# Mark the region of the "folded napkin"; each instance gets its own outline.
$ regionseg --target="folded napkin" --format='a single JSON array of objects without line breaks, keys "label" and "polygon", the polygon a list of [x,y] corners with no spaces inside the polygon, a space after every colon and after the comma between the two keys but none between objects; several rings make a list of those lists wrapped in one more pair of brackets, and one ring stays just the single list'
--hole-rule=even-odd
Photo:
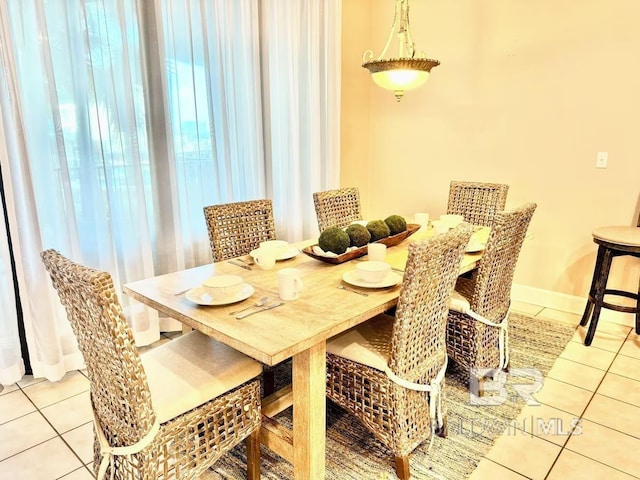
[{"label": "folded napkin", "polygon": [[482,250],[486,247],[486,243],[476,239],[471,238],[465,249],[466,252],[477,252]]},{"label": "folded napkin", "polygon": [[319,247],[320,246],[315,245],[312,249],[314,253],[315,254],[319,256],[330,257],[334,258],[338,256],[336,253],[332,252],[326,252]]},{"label": "folded napkin", "polygon": [[[330,251],[326,252],[319,247],[318,245],[314,245],[312,248],[313,252],[317,255],[331,258],[335,258],[339,256],[339,255],[335,253]],[[344,252],[347,253],[358,248],[358,247],[353,246],[355,247],[350,247]]]}]

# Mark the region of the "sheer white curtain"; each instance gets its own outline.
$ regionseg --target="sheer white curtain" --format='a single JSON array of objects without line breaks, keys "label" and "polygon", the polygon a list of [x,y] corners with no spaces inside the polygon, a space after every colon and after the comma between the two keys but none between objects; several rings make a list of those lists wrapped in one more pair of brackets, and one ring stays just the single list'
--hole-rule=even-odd
[{"label": "sheer white curtain", "polygon": [[210,246],[204,220],[202,206],[265,197],[265,180],[258,15],[258,0],[211,1],[195,0],[168,0],[160,3],[161,10],[156,16],[161,38],[159,43],[165,81],[159,94],[168,101],[167,109],[174,153],[180,222],[179,229],[186,236],[184,246],[186,254],[194,264],[210,258]]},{"label": "sheer white curtain", "polygon": [[[1,7],[3,51],[1,68],[6,82],[2,85],[3,111],[3,131],[8,154],[2,157],[3,182],[7,190],[7,205],[13,224],[11,229],[23,316],[32,369],[35,376],[56,380],[70,370],[82,367],[83,363],[72,331],[55,293],[50,287],[39,256],[42,249],[55,248],[77,261],[111,272],[116,283],[154,274],[150,245],[148,161],[141,87],[139,49],[135,42],[136,16],[130,1],[107,5],[100,1],[28,1],[3,3]],[[159,338],[157,314],[130,314],[137,338],[143,344]]]},{"label": "sheer white curtain", "polygon": [[[0,219],[0,309],[3,313],[0,317],[0,370],[0,385],[8,385],[14,383],[25,374],[25,366],[21,354],[18,326],[16,322],[17,313],[13,275],[9,245],[9,237],[6,227],[5,216],[1,214]],[[5,141],[0,127],[0,156],[6,158]]]},{"label": "sheer white curtain", "polygon": [[[181,196],[188,192],[197,204],[208,204],[267,197],[273,200],[277,235],[292,242],[318,234],[312,192],[339,186],[340,75],[341,0],[242,0],[215,2],[196,0],[169,0],[163,3],[163,31],[167,69],[167,85],[176,158],[209,157],[217,166],[217,171],[212,173],[202,192],[195,192],[188,169],[180,173]],[[183,229],[190,228],[194,236],[203,239],[201,215],[194,218],[182,210]],[[209,249],[207,242],[199,248]]]},{"label": "sheer white curtain", "polygon": [[339,187],[340,75],[340,58],[341,0],[309,0],[292,2],[288,0],[265,0],[260,2],[262,7],[262,36],[265,94],[265,120],[267,135],[266,159],[269,171],[268,190],[274,201],[274,213],[278,234],[289,240],[299,240],[317,235],[317,222],[311,193]]},{"label": "sheer white curtain", "polygon": [[[16,294],[7,227],[9,223],[9,213],[13,214],[13,209],[7,210],[5,202],[6,197],[11,198],[10,183],[5,187],[3,181],[2,186],[2,202],[3,214],[0,218],[0,308],[1,313],[0,318],[0,384],[7,385],[14,383],[20,379],[25,373],[25,365],[22,358],[18,331],[17,316]],[[9,82],[4,70],[0,69],[0,173],[6,173],[8,166],[9,147],[4,132],[3,118],[11,112],[11,104],[7,95]],[[3,45],[6,45],[6,40],[3,34],[4,30],[0,28],[0,65],[6,62],[7,52]],[[0,6],[0,22],[4,20],[2,6]],[[15,217],[11,215],[11,223],[15,226]]]},{"label": "sheer white curtain", "polygon": [[[338,186],[340,2],[231,0],[212,2],[208,0],[24,0],[0,3],[0,97],[2,105],[0,156],[28,346],[34,375],[54,380],[83,364],[75,340],[39,258],[40,250],[53,247],[77,261],[111,272],[118,289],[123,283],[211,261],[202,209],[204,205],[255,198],[273,197],[279,236],[293,241],[316,233],[311,192]],[[2,349],[0,381],[11,383],[21,374],[19,357],[17,374],[4,376],[18,351],[15,339],[16,315],[4,236],[0,236],[0,263]],[[120,297],[140,346],[158,339],[162,318],[125,297]]]}]

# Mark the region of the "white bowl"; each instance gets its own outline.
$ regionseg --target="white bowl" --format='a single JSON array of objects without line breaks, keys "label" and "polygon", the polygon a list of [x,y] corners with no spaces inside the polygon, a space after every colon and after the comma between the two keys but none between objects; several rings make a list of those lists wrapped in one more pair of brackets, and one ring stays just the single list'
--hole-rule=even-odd
[{"label": "white bowl", "polygon": [[440,215],[440,220],[446,224],[449,228],[454,228],[465,220],[463,215],[455,214],[442,214],[444,215]]},{"label": "white bowl", "polygon": [[235,297],[240,293],[243,285],[243,278],[237,275],[217,275],[207,279],[203,283],[203,285],[214,300],[222,300]]},{"label": "white bowl", "polygon": [[391,266],[385,262],[375,261],[364,261],[356,264],[356,269],[364,282],[371,283],[379,283],[386,277],[391,270]]},{"label": "white bowl", "polygon": [[270,240],[264,241],[259,243],[259,249],[265,250],[269,250],[273,251],[276,258],[285,253],[289,248],[289,242],[282,240]]}]

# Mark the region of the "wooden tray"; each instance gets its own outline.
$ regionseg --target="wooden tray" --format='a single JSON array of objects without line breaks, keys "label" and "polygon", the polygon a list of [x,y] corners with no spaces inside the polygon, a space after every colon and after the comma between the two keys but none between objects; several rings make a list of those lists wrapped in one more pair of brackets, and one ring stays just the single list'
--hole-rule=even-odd
[{"label": "wooden tray", "polygon": [[[311,257],[321,261],[333,264],[340,264],[362,256],[367,253],[367,245],[357,248],[335,257],[329,257],[318,255],[312,250],[317,244],[303,248],[302,252]],[[407,230],[397,234],[379,240],[372,243],[382,243],[389,247],[395,246],[416,232],[421,226],[420,224],[407,224]]]}]

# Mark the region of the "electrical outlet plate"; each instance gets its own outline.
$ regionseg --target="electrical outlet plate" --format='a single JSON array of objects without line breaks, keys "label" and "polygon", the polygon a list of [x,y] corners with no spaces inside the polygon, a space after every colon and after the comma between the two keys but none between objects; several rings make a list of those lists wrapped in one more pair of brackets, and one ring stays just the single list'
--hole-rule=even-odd
[{"label": "electrical outlet plate", "polygon": [[607,168],[608,164],[608,152],[599,152],[597,153],[596,164],[596,168]]}]

